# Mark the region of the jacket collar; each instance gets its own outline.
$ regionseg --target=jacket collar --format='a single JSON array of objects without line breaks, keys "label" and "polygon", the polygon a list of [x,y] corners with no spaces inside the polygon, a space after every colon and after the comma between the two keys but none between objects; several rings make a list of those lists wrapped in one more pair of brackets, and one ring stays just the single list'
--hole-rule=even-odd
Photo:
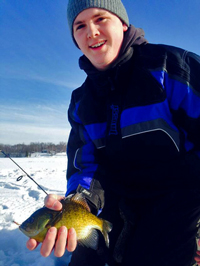
[{"label": "jacket collar", "polygon": [[104,95],[105,91],[111,86],[114,90],[117,87],[121,78],[124,80],[124,77],[127,73],[128,68],[127,66],[130,62],[134,52],[134,46],[139,45],[146,44],[147,40],[144,37],[144,32],[142,29],[138,29],[131,25],[125,33],[124,38],[120,52],[118,57],[113,63],[110,68],[104,71],[100,71],[95,68],[88,59],[85,55],[81,56],[79,60],[79,64],[80,68],[84,70],[88,76],[87,81],[91,81],[93,85],[88,87],[92,88],[94,94],[94,86],[100,95]]},{"label": "jacket collar", "polygon": [[133,54],[133,50],[134,45],[139,45],[148,43],[147,42],[147,41],[144,37],[144,33],[143,29],[139,28],[135,28],[132,24],[128,29],[124,34],[124,38],[120,52],[118,57],[113,63],[109,69],[105,71],[100,71],[95,68],[87,58],[85,55],[81,56],[79,60],[79,64],[80,68],[84,70],[89,77],[91,77],[91,75],[99,75],[101,76],[105,74],[107,75],[107,72],[110,72],[110,69],[114,69],[117,65],[121,65],[129,60]]}]

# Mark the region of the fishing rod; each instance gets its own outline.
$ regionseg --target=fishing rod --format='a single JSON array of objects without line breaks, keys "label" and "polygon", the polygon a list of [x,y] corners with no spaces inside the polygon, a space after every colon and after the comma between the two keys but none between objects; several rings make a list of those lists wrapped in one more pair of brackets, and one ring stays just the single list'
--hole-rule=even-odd
[{"label": "fishing rod", "polygon": [[[47,196],[48,194],[35,180],[21,167],[7,154],[3,151],[1,149],[0,151],[4,156],[8,158],[16,165],[26,174],[26,176],[32,180]],[[19,181],[24,177],[22,176],[21,176],[17,178],[17,181]]]}]

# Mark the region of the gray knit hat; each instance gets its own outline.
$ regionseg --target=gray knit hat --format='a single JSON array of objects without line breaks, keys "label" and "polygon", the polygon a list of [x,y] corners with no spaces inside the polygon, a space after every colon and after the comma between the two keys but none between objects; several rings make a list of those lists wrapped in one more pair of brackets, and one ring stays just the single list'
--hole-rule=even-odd
[{"label": "gray knit hat", "polygon": [[67,15],[69,27],[73,38],[73,23],[78,14],[84,10],[90,8],[101,8],[106,10],[109,11],[117,16],[128,26],[129,26],[129,19],[125,8],[121,0],[68,0]]}]

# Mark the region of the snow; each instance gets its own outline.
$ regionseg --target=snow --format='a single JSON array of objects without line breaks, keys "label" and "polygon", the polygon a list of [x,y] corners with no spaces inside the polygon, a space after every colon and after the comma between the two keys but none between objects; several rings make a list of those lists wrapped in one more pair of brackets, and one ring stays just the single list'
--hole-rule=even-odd
[{"label": "snow", "polygon": [[[29,251],[26,247],[26,241],[29,239],[19,230],[17,225],[12,221],[15,221],[20,224],[32,214],[37,209],[41,208],[44,204],[44,199],[46,195],[42,190],[38,188],[36,184],[32,181],[8,158],[0,158],[0,266],[64,266],[68,265],[70,254],[66,251],[64,256],[61,258],[56,258],[53,253],[49,257],[45,258],[40,255],[40,247],[39,245],[35,251]],[[42,156],[27,158],[15,158],[14,160],[48,193],[64,195],[66,190],[66,177],[67,159],[65,153],[53,156]],[[23,174],[22,180],[18,181],[16,179]]]}]

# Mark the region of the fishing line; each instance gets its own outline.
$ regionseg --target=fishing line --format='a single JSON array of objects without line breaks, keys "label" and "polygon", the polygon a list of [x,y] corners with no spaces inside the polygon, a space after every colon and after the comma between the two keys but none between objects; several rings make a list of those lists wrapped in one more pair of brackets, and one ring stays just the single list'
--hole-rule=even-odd
[{"label": "fishing line", "polygon": [[[47,196],[48,194],[35,180],[21,167],[7,154],[3,151],[1,150],[0,150],[3,155],[8,158],[16,165],[26,174],[26,176],[32,180]],[[23,178],[23,174],[21,177],[20,175],[17,179],[17,181],[19,181]]]}]

